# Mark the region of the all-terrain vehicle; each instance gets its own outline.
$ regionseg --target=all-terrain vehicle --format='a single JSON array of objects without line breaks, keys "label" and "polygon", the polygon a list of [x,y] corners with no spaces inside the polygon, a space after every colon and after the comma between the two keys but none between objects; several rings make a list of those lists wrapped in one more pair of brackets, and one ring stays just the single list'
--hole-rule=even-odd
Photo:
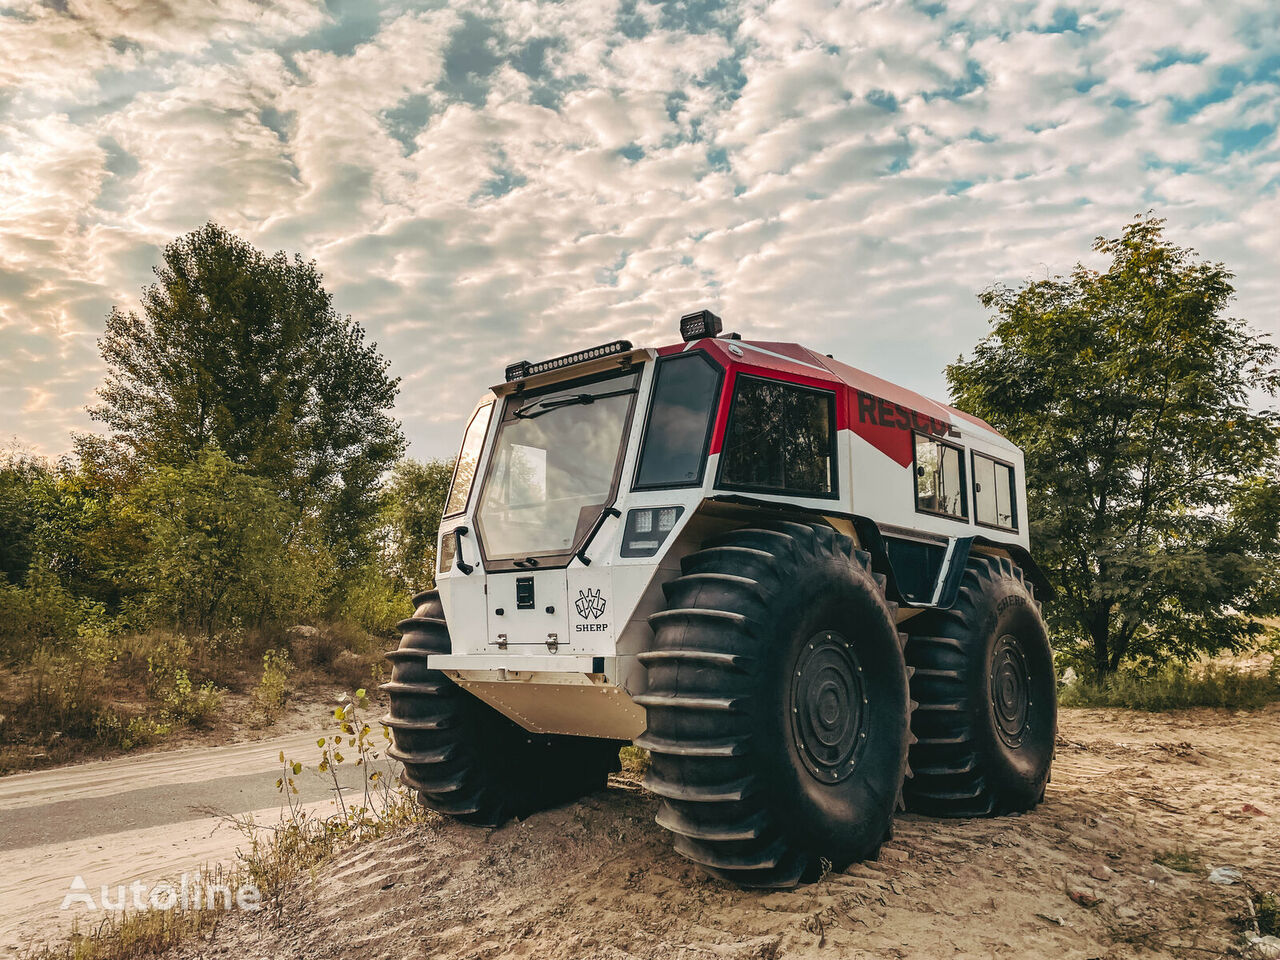
[{"label": "all-terrain vehicle", "polygon": [[681,318],[682,343],[649,349],[618,341],[545,361],[515,363],[477,405],[467,425],[441,525],[436,588],[419,595],[391,664],[389,725],[405,779],[427,807],[466,821],[493,825],[602,787],[627,742],[650,752],[647,788],[663,799],[657,817],[681,855],[745,886],[791,886],[821,868],[876,856],[898,809],[967,818],[1027,810],[1043,798],[1057,725],[1052,655],[1036,595],[1049,587],[1029,554],[1022,453],[985,422],[795,344],[744,341],[703,310]]}]

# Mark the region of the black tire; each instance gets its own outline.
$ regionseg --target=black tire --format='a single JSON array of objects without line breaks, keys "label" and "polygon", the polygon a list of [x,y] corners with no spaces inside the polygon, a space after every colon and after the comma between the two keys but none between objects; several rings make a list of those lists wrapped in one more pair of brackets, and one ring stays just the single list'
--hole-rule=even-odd
[{"label": "black tire", "polygon": [[911,719],[916,740],[911,749],[912,778],[904,788],[907,809],[932,816],[959,817],[991,816],[1031,809],[1042,799],[1050,773],[1056,730],[1056,681],[1047,633],[1033,589],[1010,559],[973,555],[968,562],[955,606],[945,611],[930,611],[905,622],[910,634],[906,649],[907,662],[915,669],[911,682],[912,698],[920,702]]},{"label": "black tire", "polygon": [[392,730],[392,744],[387,753],[404,764],[401,780],[416,792],[427,808],[472,823],[496,827],[508,819],[571,800],[604,787],[609,773],[619,769],[619,742],[589,738],[532,734],[461,688],[441,672],[426,668],[427,654],[450,652],[451,644],[437,590],[415,596],[415,616],[398,624],[403,636],[399,648],[386,655],[393,665],[391,680],[380,687],[390,694],[390,711],[381,721]]},{"label": "black tire", "polygon": [[839,870],[854,860],[874,857],[890,830],[907,762],[910,708],[907,675],[893,605],[884,599],[884,580],[871,573],[869,556],[827,525],[780,522],[725,533],[682,560],[682,575],[664,586],[668,609],[651,616],[652,647],[638,656],[648,671],[648,693],[635,699],[647,708],[647,729],[637,743],[652,753],[646,786],[663,798],[657,822],[673,833],[675,850],[717,875],[743,886],[790,887],[816,873],[824,859]]}]

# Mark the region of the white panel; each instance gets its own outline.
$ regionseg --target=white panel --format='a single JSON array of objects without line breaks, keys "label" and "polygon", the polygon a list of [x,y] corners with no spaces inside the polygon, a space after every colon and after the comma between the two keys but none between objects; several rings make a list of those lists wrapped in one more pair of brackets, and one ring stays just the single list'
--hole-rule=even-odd
[{"label": "white panel", "polygon": [[603,561],[585,567],[576,562],[568,571],[566,646],[570,652],[612,655],[617,618],[626,611],[620,610],[615,600],[610,566]]},{"label": "white panel", "polygon": [[478,566],[469,577],[456,572],[452,576],[439,578],[438,585],[449,631],[453,652],[482,652],[486,649],[488,638],[486,626],[485,579],[483,572]]},{"label": "white panel", "polygon": [[[488,574],[487,604],[488,638],[491,648],[504,640],[509,645],[537,645],[544,650],[553,633],[558,644],[565,644],[567,622],[565,576],[563,568],[540,571],[502,572]],[[517,579],[532,578],[534,601],[531,609],[518,609],[517,604]]]}]

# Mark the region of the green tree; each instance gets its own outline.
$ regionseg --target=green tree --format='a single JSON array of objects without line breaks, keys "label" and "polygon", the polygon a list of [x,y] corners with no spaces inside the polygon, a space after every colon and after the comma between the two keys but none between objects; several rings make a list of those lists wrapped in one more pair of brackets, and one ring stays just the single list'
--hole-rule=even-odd
[{"label": "green tree", "polygon": [[1276,347],[1224,312],[1233,296],[1232,275],[1221,263],[1208,262],[1166,240],[1163,220],[1147,215],[1127,225],[1118,239],[1098,238],[1093,249],[1111,259],[1105,271],[1077,266],[1070,276],[1028,282],[1017,289],[995,287],[981,294],[982,304],[995,312],[992,331],[969,356],[946,368],[955,403],[993,424],[1025,450],[1033,548],[1061,593],[1048,612],[1062,647],[1101,676],[1113,672],[1126,660],[1192,657],[1197,652],[1241,648],[1263,630],[1256,619],[1277,609],[1277,566],[1280,562],[1280,496],[1277,492],[1277,449],[1280,421],[1274,410],[1253,410],[1251,399],[1280,389]]},{"label": "green tree", "polygon": [[357,563],[371,551],[381,478],[401,454],[405,440],[390,412],[399,382],[387,374],[388,364],[352,318],[338,315],[315,264],[281,252],[268,256],[213,222],[168,244],[154,282],[141,296],[142,315],[112,309],[99,349],[110,370],[91,416],[105,424],[149,462],[179,466],[194,462],[210,444],[278,487],[303,514],[318,518],[330,549],[345,566]]},{"label": "green tree", "polygon": [[386,505],[384,515],[384,564],[399,589],[405,593],[427,588],[434,584],[437,536],[454,466],[453,460],[430,460],[423,462],[405,459],[396,466],[386,492]]},{"label": "green tree", "polygon": [[209,636],[233,618],[257,624],[270,620],[291,620],[306,613],[316,600],[320,573],[332,560],[301,536],[297,512],[266,480],[253,476],[213,447],[184,467],[160,466],[139,485],[126,508],[142,522],[148,545],[134,568],[152,619],[204,631]]},{"label": "green tree", "polygon": [[52,471],[44,460],[18,449],[13,449],[0,454],[0,579],[13,584],[21,583],[33,561],[37,550],[39,512],[36,505],[40,498],[39,489],[49,483]]}]

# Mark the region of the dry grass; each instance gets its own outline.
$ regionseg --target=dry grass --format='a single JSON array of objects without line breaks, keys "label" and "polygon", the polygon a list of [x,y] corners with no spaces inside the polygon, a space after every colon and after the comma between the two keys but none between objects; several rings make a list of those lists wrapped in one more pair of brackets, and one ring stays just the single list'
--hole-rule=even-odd
[{"label": "dry grass", "polygon": [[[361,714],[369,705],[363,689],[353,698],[343,694],[333,716],[333,733],[319,740],[317,770],[331,775],[336,812],[323,817],[297,804],[293,778],[302,772],[303,764],[280,753],[280,774],[275,785],[287,803],[288,815],[278,824],[262,826],[248,816],[228,818],[244,835],[248,844],[239,850],[233,870],[205,872],[210,881],[236,891],[247,885],[256,890],[265,909],[276,908],[284,892],[300,878],[312,874],[335,852],[426,820],[428,814],[398,781],[396,765],[384,754],[390,733],[382,726],[375,731]],[[76,929],[64,943],[27,950],[21,960],[128,960],[156,956],[189,939],[210,932],[226,912],[224,902],[178,905],[170,910],[111,913],[91,931]],[[359,766],[364,773],[362,790],[353,793],[340,787],[336,769],[343,764]]]}]

